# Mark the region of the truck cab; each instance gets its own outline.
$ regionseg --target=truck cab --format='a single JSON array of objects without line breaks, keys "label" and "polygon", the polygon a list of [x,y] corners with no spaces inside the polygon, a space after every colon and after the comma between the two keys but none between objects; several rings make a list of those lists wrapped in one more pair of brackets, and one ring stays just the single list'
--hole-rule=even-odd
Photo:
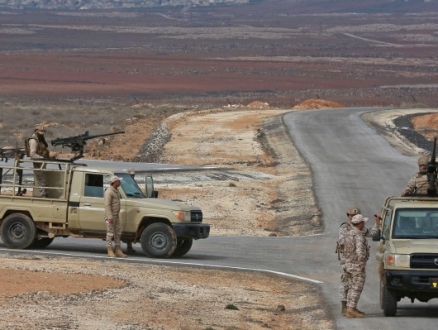
[{"label": "truck cab", "polygon": [[376,262],[377,271],[380,277],[380,305],[385,316],[395,316],[397,312],[397,303],[404,297],[411,299],[412,304],[416,298],[419,302],[427,302],[431,299],[438,297],[438,197],[418,196],[410,197],[391,197],[387,198],[382,208],[382,215],[381,234],[377,249]]}]

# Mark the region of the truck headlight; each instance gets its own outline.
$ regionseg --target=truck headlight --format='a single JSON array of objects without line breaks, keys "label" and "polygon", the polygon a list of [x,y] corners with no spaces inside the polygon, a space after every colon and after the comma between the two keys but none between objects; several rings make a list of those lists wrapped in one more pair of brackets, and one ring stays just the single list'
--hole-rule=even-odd
[{"label": "truck headlight", "polygon": [[191,217],[190,212],[178,211],[174,211],[172,212],[177,219],[181,221],[191,221]]},{"label": "truck headlight", "polygon": [[388,265],[396,267],[400,267],[409,268],[410,266],[410,255],[393,254],[389,253],[385,255],[385,259],[387,264]]}]

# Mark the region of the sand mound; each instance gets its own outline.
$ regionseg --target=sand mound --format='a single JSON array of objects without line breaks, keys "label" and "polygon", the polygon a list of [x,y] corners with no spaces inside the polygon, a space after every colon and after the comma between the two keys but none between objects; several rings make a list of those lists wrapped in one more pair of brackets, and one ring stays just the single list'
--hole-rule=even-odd
[{"label": "sand mound", "polygon": [[309,99],[293,107],[293,109],[301,110],[308,109],[312,109],[333,108],[338,108],[343,107],[343,105],[339,103],[331,101],[324,100],[318,99]]},{"label": "sand mound", "polygon": [[267,102],[265,102],[255,101],[247,105],[248,108],[265,109],[269,109],[271,108]]}]

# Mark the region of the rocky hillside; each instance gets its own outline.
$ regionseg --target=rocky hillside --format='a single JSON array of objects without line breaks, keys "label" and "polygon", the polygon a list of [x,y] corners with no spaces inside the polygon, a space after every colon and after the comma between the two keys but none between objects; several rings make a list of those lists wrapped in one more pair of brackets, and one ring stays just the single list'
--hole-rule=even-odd
[{"label": "rocky hillside", "polygon": [[206,6],[224,3],[238,4],[251,2],[248,0],[122,0],[124,1],[116,0],[0,0],[0,9],[37,9],[60,10],[85,10],[108,9],[119,9],[142,8],[165,6]]}]

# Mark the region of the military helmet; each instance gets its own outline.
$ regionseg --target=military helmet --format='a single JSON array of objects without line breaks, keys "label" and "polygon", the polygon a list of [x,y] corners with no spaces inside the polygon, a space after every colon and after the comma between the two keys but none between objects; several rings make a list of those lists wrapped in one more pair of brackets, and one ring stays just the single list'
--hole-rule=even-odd
[{"label": "military helmet", "polygon": [[418,165],[427,165],[429,161],[429,158],[426,156],[422,156],[418,158],[418,162],[417,160]]},{"label": "military helmet", "polygon": [[43,125],[39,124],[37,126],[36,124],[34,131],[36,131],[40,130],[45,131],[45,129]]},{"label": "military helmet", "polygon": [[347,215],[353,215],[360,214],[361,212],[361,211],[357,206],[354,206],[350,207],[347,211]]}]

